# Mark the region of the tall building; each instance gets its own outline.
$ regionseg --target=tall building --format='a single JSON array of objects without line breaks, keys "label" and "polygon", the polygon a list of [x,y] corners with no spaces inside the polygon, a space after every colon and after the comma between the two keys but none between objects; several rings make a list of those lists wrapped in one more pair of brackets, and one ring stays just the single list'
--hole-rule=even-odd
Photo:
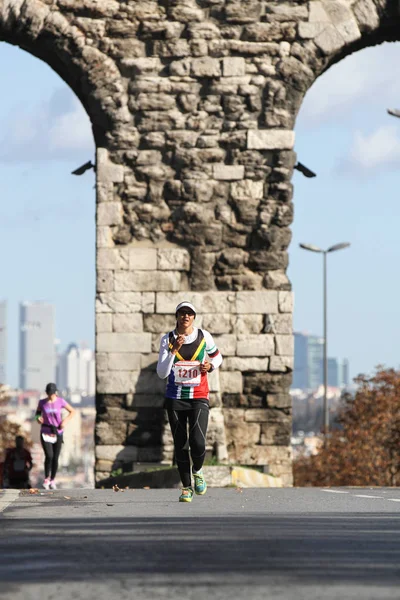
[{"label": "tall building", "polygon": [[[294,367],[292,388],[314,390],[323,384],[323,338],[316,336],[295,332],[294,337],[295,342],[294,347]],[[344,361],[340,365],[338,359],[329,357],[327,361],[327,379],[328,386],[335,387],[347,386],[349,382],[349,363],[347,359],[342,360]]]},{"label": "tall building", "polygon": [[3,383],[3,384],[7,383],[7,306],[6,301],[1,301],[0,304],[0,384]]},{"label": "tall building", "polygon": [[295,332],[294,337],[295,342],[294,347],[294,364],[293,383],[291,387],[301,389],[314,389],[320,386],[323,378],[322,366],[323,356],[323,339],[319,337],[301,333]]},{"label": "tall building", "polygon": [[24,390],[43,390],[48,382],[54,381],[55,377],[56,356],[55,355],[55,316],[54,306],[39,302],[35,303],[31,302],[25,302],[20,304],[20,388]]},{"label": "tall building", "polygon": [[297,389],[308,389],[308,336],[300,333],[294,333],[294,363],[293,382],[292,386]]},{"label": "tall building", "polygon": [[350,382],[349,366],[349,362],[348,359],[343,359],[341,366],[341,385],[346,386],[348,386]]},{"label": "tall building", "polygon": [[60,390],[64,391],[69,395],[85,395],[94,396],[95,392],[95,363],[93,351],[85,347],[80,347],[75,344],[70,344],[64,353],[59,356],[57,374],[57,384]]},{"label": "tall building", "polygon": [[328,372],[327,377],[328,386],[333,387],[339,387],[341,383],[340,379],[341,379],[340,375],[339,362],[337,358],[328,358],[327,365]]},{"label": "tall building", "polygon": [[308,338],[308,389],[316,389],[322,384],[323,378],[323,338],[309,335]]}]

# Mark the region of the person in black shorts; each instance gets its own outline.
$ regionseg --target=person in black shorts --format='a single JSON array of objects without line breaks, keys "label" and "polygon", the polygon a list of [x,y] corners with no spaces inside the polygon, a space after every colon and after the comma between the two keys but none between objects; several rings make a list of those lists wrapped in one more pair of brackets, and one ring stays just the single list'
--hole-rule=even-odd
[{"label": "person in black shorts", "polygon": [[[206,451],[206,439],[209,411],[209,395],[208,374],[221,365],[222,357],[210,333],[194,326],[196,311],[192,303],[185,301],[176,306],[176,328],[162,337],[157,367],[157,373],[160,378],[167,380],[165,405],[174,441],[175,456],[183,487],[178,501],[191,502],[194,492],[200,496],[206,494],[207,486],[202,469]],[[192,461],[192,470],[194,482],[194,490],[192,485],[190,457]]]}]

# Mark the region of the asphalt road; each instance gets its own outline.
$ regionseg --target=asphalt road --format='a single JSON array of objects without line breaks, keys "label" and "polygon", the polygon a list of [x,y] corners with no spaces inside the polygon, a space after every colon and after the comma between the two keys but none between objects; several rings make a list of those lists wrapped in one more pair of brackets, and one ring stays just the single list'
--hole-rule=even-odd
[{"label": "asphalt road", "polygon": [[67,600],[71,598],[89,600],[156,600],[175,598],[187,600],[214,599],[331,600],[341,598],[348,600],[400,600],[400,489],[242,489],[210,489],[205,497],[195,497],[191,504],[177,503],[178,490],[127,490],[123,492],[108,490],[65,490],[34,495],[9,491],[0,494],[0,598],[10,600]]}]

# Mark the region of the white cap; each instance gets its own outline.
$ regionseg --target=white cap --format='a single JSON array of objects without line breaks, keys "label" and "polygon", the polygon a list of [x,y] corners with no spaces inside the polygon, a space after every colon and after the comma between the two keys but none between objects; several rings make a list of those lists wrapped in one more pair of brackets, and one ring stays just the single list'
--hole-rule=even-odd
[{"label": "white cap", "polygon": [[195,307],[191,303],[187,301],[184,301],[177,305],[175,312],[175,314],[182,308],[186,307],[191,309],[194,313],[196,316],[196,311]]}]

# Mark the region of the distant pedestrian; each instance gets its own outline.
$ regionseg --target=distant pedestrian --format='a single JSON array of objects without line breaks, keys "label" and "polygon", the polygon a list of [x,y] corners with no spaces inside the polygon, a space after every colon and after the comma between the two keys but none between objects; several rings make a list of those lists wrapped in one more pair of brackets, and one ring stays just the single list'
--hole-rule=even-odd
[{"label": "distant pedestrian", "polygon": [[[209,395],[208,374],[221,365],[222,357],[218,350],[210,333],[193,325],[196,315],[196,310],[191,302],[182,302],[176,308],[176,328],[162,337],[157,369],[160,379],[168,378],[166,389],[166,399],[165,404],[174,441],[175,456],[183,487],[179,502],[191,502],[194,493],[201,495],[206,493],[207,487],[202,468],[206,452],[206,440],[209,412]],[[193,464],[194,491],[192,486],[190,456]]]},{"label": "distant pedestrian", "polygon": [[[45,478],[43,484],[44,489],[57,489],[55,479],[58,467],[58,462],[63,440],[63,431],[66,424],[75,414],[75,409],[68,404],[63,398],[57,396],[57,387],[55,383],[49,383],[46,387],[46,391],[47,397],[39,401],[36,413],[36,418],[41,425],[41,443],[45,454],[44,469]],[[64,408],[69,414],[64,419],[61,412]]]},{"label": "distant pedestrian", "polygon": [[4,487],[19,489],[26,489],[30,488],[29,473],[33,466],[31,453],[24,447],[25,438],[19,434],[15,439],[15,447],[7,449],[4,465],[3,482]]}]

